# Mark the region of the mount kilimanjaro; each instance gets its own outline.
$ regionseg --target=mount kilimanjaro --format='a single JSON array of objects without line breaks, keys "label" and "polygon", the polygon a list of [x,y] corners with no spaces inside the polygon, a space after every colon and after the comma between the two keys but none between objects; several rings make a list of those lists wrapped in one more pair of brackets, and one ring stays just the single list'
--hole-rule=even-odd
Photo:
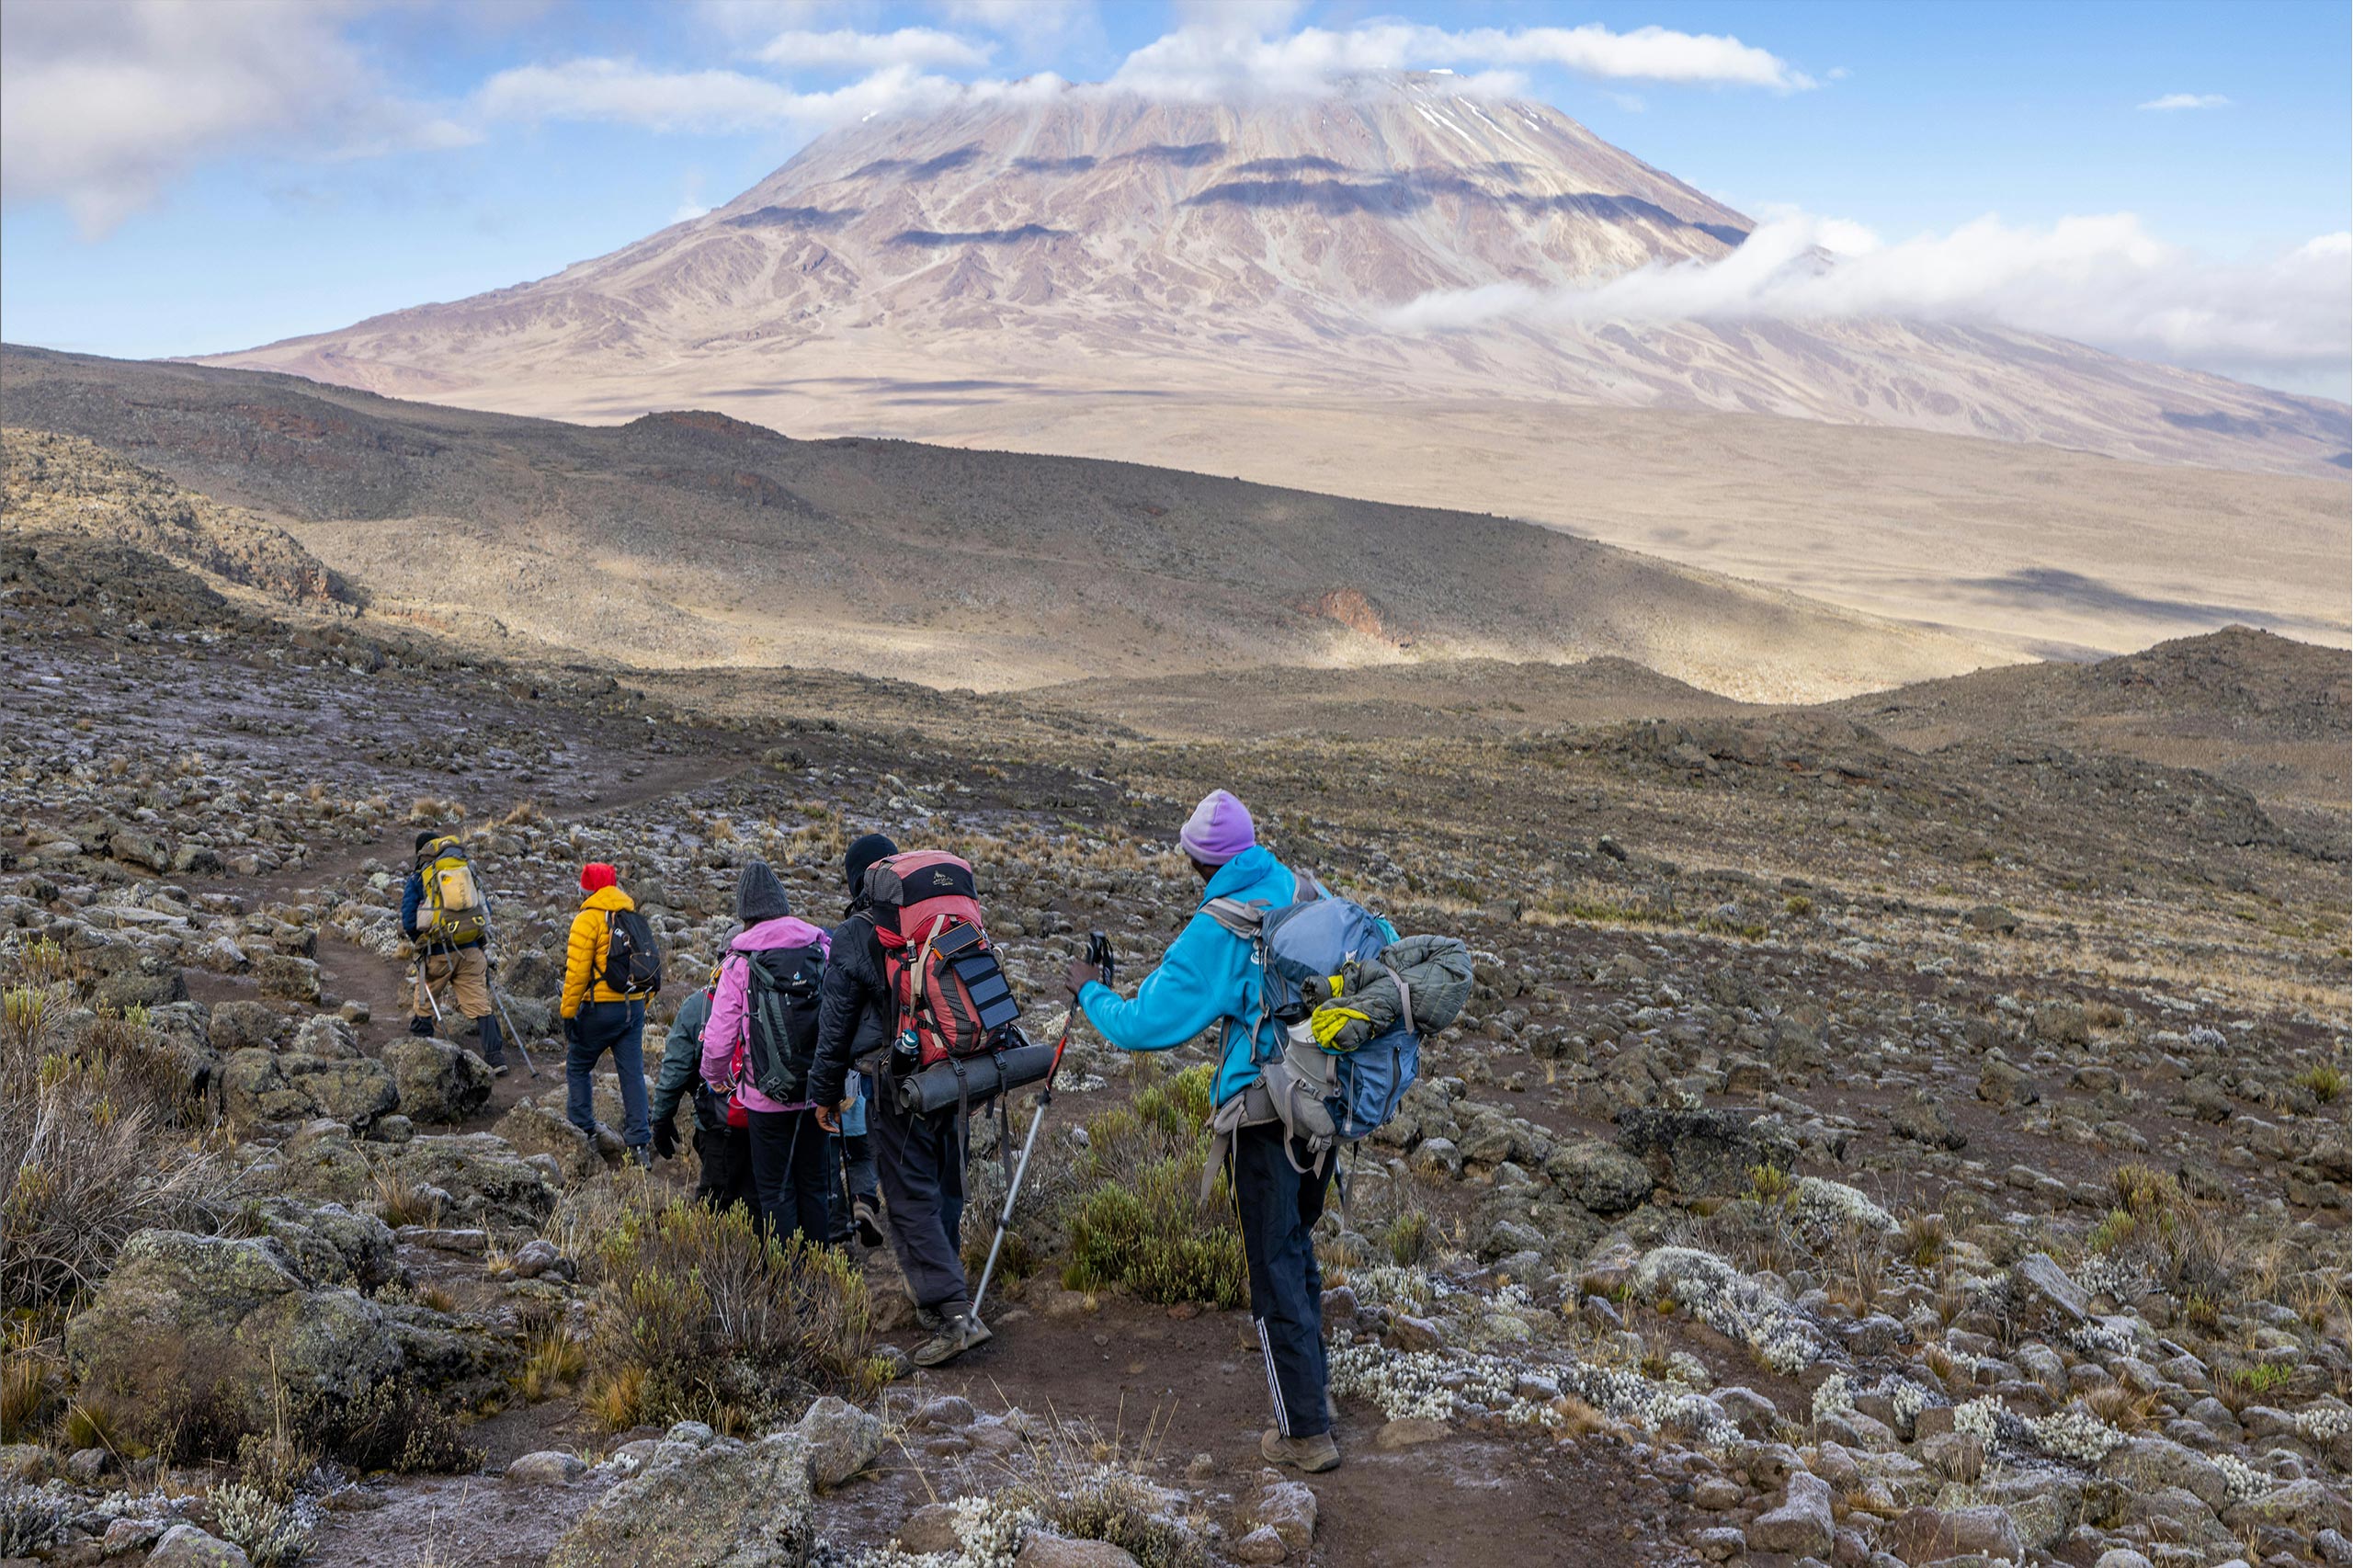
[{"label": "mount kilimanjaro", "polygon": [[1404,334],[1392,324],[1397,308],[1435,290],[1585,286],[1642,266],[1722,259],[1751,233],[1752,221],[1536,102],[1475,97],[1442,75],[1363,79],[1327,98],[1231,104],[1160,101],[1095,86],[871,120],[820,137],[767,178],[720,209],[543,279],[206,360],[469,407],[611,424],[678,407],[709,408],[800,436],[889,435],[961,445],[1151,462],[1380,500],[1511,514],[1768,584],[2034,651],[2126,648],[2241,619],[2340,641],[2342,571],[2346,408],[1996,327],[1892,321],[1594,324]]}]

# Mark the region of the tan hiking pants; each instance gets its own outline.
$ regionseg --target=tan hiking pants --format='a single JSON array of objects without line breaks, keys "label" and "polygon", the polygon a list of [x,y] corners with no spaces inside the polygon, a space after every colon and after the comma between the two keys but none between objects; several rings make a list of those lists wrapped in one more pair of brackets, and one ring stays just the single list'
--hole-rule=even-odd
[{"label": "tan hiking pants", "polygon": [[420,977],[415,984],[413,1011],[416,1017],[430,1017],[434,1009],[426,993],[428,985],[437,990],[447,984],[454,991],[458,1011],[470,1019],[480,1019],[493,1014],[493,1005],[488,987],[486,949],[481,945],[436,951],[420,960]]}]

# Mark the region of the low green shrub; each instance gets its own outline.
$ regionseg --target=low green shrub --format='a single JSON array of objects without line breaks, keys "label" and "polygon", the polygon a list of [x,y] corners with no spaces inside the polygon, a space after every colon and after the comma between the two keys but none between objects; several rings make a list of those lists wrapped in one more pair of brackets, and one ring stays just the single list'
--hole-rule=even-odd
[{"label": "low green shrub", "polygon": [[865,1398],[880,1384],[864,1278],[836,1248],[767,1238],[740,1205],[718,1212],[682,1199],[649,1209],[650,1194],[631,1208],[595,1257],[597,1278],[587,1358],[595,1381],[590,1401],[607,1422],[701,1420],[723,1430],[739,1430],[803,1402],[813,1390]]},{"label": "low green shrub", "polygon": [[1072,1222],[1072,1251],[1063,1283],[1075,1290],[1124,1289],[1148,1301],[1162,1303],[1199,1301],[1224,1309],[1247,1300],[1246,1262],[1225,1173],[1218,1174],[1209,1204],[1199,1199],[1201,1160],[1160,1159],[1142,1171],[1132,1184],[1103,1182],[1086,1195]]}]

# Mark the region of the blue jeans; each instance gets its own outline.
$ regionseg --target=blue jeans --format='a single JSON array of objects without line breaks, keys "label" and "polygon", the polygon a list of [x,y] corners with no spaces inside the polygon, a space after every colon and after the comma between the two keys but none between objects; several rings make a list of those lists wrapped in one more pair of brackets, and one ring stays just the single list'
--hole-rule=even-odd
[{"label": "blue jeans", "polygon": [[573,1021],[567,1039],[567,1120],[585,1134],[596,1131],[590,1074],[608,1050],[611,1052],[624,1108],[623,1141],[631,1149],[643,1149],[652,1142],[642,1040],[644,1023],[644,1002],[585,1002]]}]

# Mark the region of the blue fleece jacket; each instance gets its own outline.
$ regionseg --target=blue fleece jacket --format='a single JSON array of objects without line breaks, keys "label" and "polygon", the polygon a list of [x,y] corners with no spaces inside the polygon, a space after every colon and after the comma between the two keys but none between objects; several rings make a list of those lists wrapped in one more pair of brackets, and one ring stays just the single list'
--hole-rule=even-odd
[{"label": "blue fleece jacket", "polygon": [[[1220,1106],[1257,1079],[1260,1062],[1280,1050],[1281,1026],[1270,1017],[1262,1021],[1260,1047],[1255,1051],[1248,1032],[1249,1018],[1256,1011],[1262,977],[1250,943],[1222,927],[1208,913],[1197,913],[1129,1001],[1098,982],[1086,984],[1077,1000],[1091,1024],[1111,1044],[1125,1051],[1166,1051],[1191,1040],[1212,1023],[1222,1019],[1222,1055],[1215,1084],[1215,1099]],[[1255,846],[1219,869],[1207,885],[1200,903],[1226,896],[1282,908],[1295,901],[1297,883],[1293,873],[1262,846]]]}]

